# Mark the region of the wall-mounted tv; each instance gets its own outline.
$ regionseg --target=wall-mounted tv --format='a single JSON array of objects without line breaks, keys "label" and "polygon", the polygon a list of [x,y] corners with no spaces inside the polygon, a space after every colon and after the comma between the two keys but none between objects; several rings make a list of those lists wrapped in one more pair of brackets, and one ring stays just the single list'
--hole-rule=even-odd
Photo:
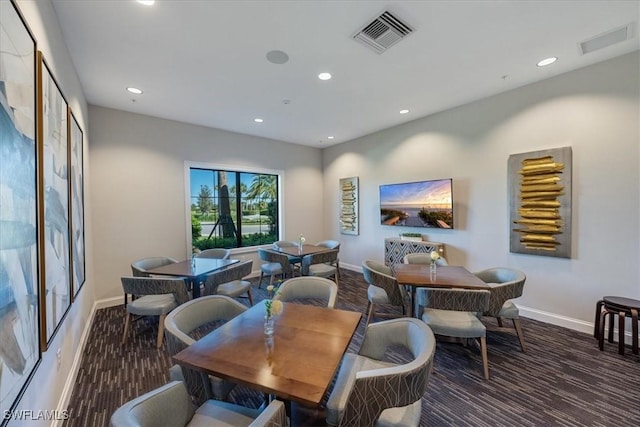
[{"label": "wall-mounted tv", "polygon": [[380,185],[380,210],[381,224],[395,226],[436,228],[449,229],[453,228],[453,202],[452,179],[442,179],[405,183]]}]

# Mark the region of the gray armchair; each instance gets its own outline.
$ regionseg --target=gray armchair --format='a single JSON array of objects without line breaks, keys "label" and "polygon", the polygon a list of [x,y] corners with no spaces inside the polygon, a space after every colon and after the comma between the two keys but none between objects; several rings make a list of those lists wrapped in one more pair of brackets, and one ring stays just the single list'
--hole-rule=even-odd
[{"label": "gray armchair", "polygon": [[261,265],[261,273],[258,287],[260,288],[265,274],[270,276],[269,284],[272,285],[275,275],[282,275],[282,280],[288,276],[293,277],[294,269],[289,261],[289,257],[285,254],[276,252],[271,250],[266,250],[261,248],[257,250],[259,257],[262,261],[266,261]]},{"label": "gray armchair", "polygon": [[301,271],[301,276],[313,276],[329,278],[333,276],[335,282],[338,284],[338,280],[337,268],[334,264],[337,262],[338,254],[338,249],[320,252],[307,255],[302,258]]},{"label": "gray armchair", "polygon": [[[326,406],[326,420],[328,425],[365,427],[370,426],[418,426],[421,414],[421,400],[427,388],[428,379],[432,369],[435,350],[435,337],[431,330],[421,321],[411,318],[400,318],[368,325],[362,345],[358,354],[347,353],[344,357],[335,384]],[[405,347],[414,359],[402,365],[383,360],[386,348],[398,345]]]},{"label": "gray armchair", "polygon": [[[176,259],[169,257],[148,257],[150,258],[145,258],[134,261],[131,265],[132,275],[135,277],[151,277],[151,275],[147,270],[178,262]],[[129,294],[125,293],[124,298],[124,304],[126,308],[128,301],[128,295]],[[131,297],[135,299],[135,295]]]},{"label": "gray armchair", "polygon": [[[325,247],[329,249],[335,249],[339,251],[340,247],[340,242],[336,240],[324,240],[319,242],[318,243],[317,241],[316,246],[320,246]],[[338,279],[340,275],[339,261],[339,258],[336,258],[335,262],[333,264],[336,268],[336,272]]]},{"label": "gray armchair", "polygon": [[485,379],[489,380],[489,372],[486,339],[486,328],[478,317],[489,307],[490,292],[486,290],[446,289],[429,288],[427,306],[422,313],[422,320],[430,327],[434,334],[443,336],[467,339],[479,339],[482,356]]},{"label": "gray armchair", "polygon": [[274,399],[262,412],[230,403],[211,400],[206,401],[203,405],[196,409],[192,403],[183,382],[173,381],[126,403],[114,412],[110,421],[111,427],[154,427],[161,426],[165,427],[206,426],[229,427],[283,427],[287,426],[287,420],[284,403]]},{"label": "gray armchair", "polygon": [[[246,307],[233,299],[225,296],[217,295],[209,295],[192,300],[175,309],[166,317],[165,322],[166,337],[170,355],[174,355],[195,342],[193,334],[196,329],[213,322],[226,322],[245,311]],[[170,380],[185,380],[190,393],[194,398],[199,405],[207,399],[225,400],[235,384],[213,376],[208,376],[192,369],[182,368],[178,364],[170,367]]]},{"label": "gray armchair", "polygon": [[253,260],[249,260],[234,264],[222,270],[216,271],[206,277],[202,295],[224,295],[232,298],[236,298],[246,294],[251,305],[253,305],[253,300],[251,292],[251,282],[242,279],[251,273]]},{"label": "gray armchair", "polygon": [[[369,260],[363,262],[362,267],[364,278],[369,285],[367,292],[368,298],[368,307],[367,326],[375,315],[375,306],[381,304],[387,304],[397,306],[401,306],[403,317],[406,313],[406,306],[410,299],[409,295],[404,288],[399,285],[390,268],[382,264]],[[388,317],[388,315],[377,314],[381,317]]]},{"label": "gray armchair", "polygon": [[279,288],[274,300],[280,300],[284,302],[303,299],[322,299],[327,301],[327,308],[334,308],[338,290],[338,286],[332,281],[328,279],[320,277],[309,277],[298,277],[289,279],[282,283]]},{"label": "gray armchair", "polygon": [[159,321],[157,343],[158,348],[162,346],[164,330],[164,319],[169,312],[181,304],[185,303],[189,298],[187,291],[187,286],[184,280],[180,278],[132,277],[129,276],[121,278],[124,293],[135,295],[139,297],[126,305],[125,324],[122,339],[122,344],[126,343],[129,328],[132,315],[143,316],[159,316]]},{"label": "gray armchair", "polygon": [[[282,248],[298,248],[299,246],[297,243],[289,241],[281,240],[277,241],[272,244],[274,249],[278,250]],[[300,263],[302,258],[299,256],[291,255],[287,255],[289,261],[292,266]]]},{"label": "gray armchair", "polygon": [[195,256],[198,258],[204,258],[225,259],[229,259],[231,252],[229,249],[219,248],[213,248],[211,249],[207,249],[200,252]]},{"label": "gray armchair", "polygon": [[522,351],[525,352],[524,336],[519,317],[519,312],[518,308],[511,300],[522,296],[526,277],[524,273],[516,269],[504,268],[492,268],[475,273],[475,275],[489,285],[491,294],[489,306],[483,314],[490,317],[496,317],[500,327],[503,327],[502,319],[511,319],[519,340]]}]

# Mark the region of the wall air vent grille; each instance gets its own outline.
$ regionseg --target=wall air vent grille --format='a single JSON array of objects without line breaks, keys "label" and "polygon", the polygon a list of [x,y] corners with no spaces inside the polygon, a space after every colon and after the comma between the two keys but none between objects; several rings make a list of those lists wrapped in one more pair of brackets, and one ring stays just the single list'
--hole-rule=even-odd
[{"label": "wall air vent grille", "polygon": [[371,22],[367,24],[352,37],[366,46],[372,49],[380,55],[390,47],[412,33],[413,29],[407,24],[402,21],[388,11],[385,11]]},{"label": "wall air vent grille", "polygon": [[580,53],[584,55],[630,39],[634,36],[634,25],[629,23],[628,25],[608,31],[604,33],[579,43],[578,44]]}]

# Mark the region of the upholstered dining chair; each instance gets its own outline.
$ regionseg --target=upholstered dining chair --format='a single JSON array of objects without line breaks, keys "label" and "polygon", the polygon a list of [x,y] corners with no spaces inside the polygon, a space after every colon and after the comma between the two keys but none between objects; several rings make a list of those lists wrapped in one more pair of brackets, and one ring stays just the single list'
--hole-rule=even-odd
[{"label": "upholstered dining chair", "polygon": [[[176,259],[169,257],[163,256],[161,257],[152,257],[144,258],[134,261],[131,265],[132,275],[135,277],[150,277],[151,275],[147,270],[178,262]],[[125,293],[124,298],[124,304],[126,308],[128,301],[128,294]],[[135,298],[135,295],[132,295],[132,298]]]},{"label": "upholstered dining chair", "polygon": [[[409,253],[404,256],[403,261],[404,264],[414,264],[429,265],[432,261],[430,253]],[[415,292],[416,300],[412,302],[414,303],[413,312],[418,313],[426,304],[428,296],[426,288],[418,287]],[[448,264],[447,260],[442,256],[435,262],[439,266],[447,266]]]},{"label": "upholstered dining chair", "polygon": [[[300,246],[295,242],[283,240],[280,240],[273,243],[272,245],[275,250],[278,250],[282,248],[297,248]],[[294,266],[300,263],[302,259],[300,256],[291,255],[287,255],[288,258],[291,265]]]},{"label": "upholstered dining chair", "polygon": [[337,267],[334,265],[338,257],[338,249],[331,250],[305,255],[302,259],[301,268],[300,272],[302,276],[312,276],[330,278],[328,277],[333,277],[337,285],[338,281]]},{"label": "upholstered dining chair", "polygon": [[336,283],[326,278],[320,277],[306,276],[308,277],[297,277],[288,279],[281,284],[273,300],[280,300],[284,302],[305,299],[318,299],[327,300],[327,308],[334,308],[338,291],[338,287]]},{"label": "upholstered dining chair", "polygon": [[[195,334],[205,332],[198,329],[206,325],[227,322],[246,310],[246,306],[229,297],[218,295],[210,295],[194,299],[180,306],[171,312],[165,319],[165,329],[167,342],[170,355],[174,355],[195,342],[197,338]],[[212,398],[219,400],[225,400],[235,384],[217,377],[209,376],[191,369],[173,365],[169,372],[171,380],[184,380],[190,393],[198,404]]]},{"label": "upholstered dining chair", "polygon": [[202,258],[226,259],[230,257],[231,252],[229,249],[219,248],[214,248],[210,249],[207,249],[200,252],[195,257]]},{"label": "upholstered dining chair", "polygon": [[270,276],[269,284],[272,285],[275,275],[281,275],[283,280],[288,276],[293,277],[293,268],[289,261],[289,259],[286,254],[284,254],[270,250],[259,248],[258,253],[260,260],[265,261],[261,266],[261,273],[258,287],[260,288],[265,274]]},{"label": "upholstered dining chair", "polygon": [[489,372],[486,339],[486,328],[478,317],[489,307],[490,292],[486,290],[480,290],[429,288],[427,304],[422,314],[422,320],[430,327],[434,334],[443,336],[459,338],[466,340],[471,339],[479,339],[485,379],[489,381]]},{"label": "upholstered dining chair", "polygon": [[223,295],[233,298],[237,298],[246,294],[252,307],[253,301],[251,290],[251,282],[243,279],[251,273],[253,261],[249,260],[234,264],[222,270],[216,271],[210,274],[206,278],[202,295]]},{"label": "upholstered dining chair", "polygon": [[523,332],[520,321],[518,307],[510,300],[520,297],[523,292],[526,276],[522,271],[510,268],[493,268],[474,273],[479,278],[485,282],[490,286],[491,297],[488,309],[484,311],[483,315],[497,318],[499,327],[503,329],[503,324],[502,319],[508,319],[512,320],[522,351],[526,351]]},{"label": "upholstered dining chair", "polygon": [[[421,400],[427,388],[428,381],[432,368],[436,344],[434,335],[430,328],[418,319],[410,318],[403,318],[384,321],[368,325],[358,354],[349,353],[345,354],[332,391],[326,405],[326,423],[332,426],[394,426],[401,427],[418,426],[421,415]],[[383,359],[385,352],[390,346],[400,346],[405,348],[413,358],[406,363],[395,363]]]},{"label": "upholstered dining chair", "polygon": [[287,419],[285,407],[282,401],[274,400],[266,406],[262,412],[235,404],[213,400],[208,400],[197,409],[192,403],[184,383],[180,381],[173,381],[126,403],[117,409],[111,416],[110,425],[114,427],[152,427],[161,426],[165,427],[206,426],[229,427],[286,427]]},{"label": "upholstered dining chair", "polygon": [[[316,246],[318,246],[325,247],[329,249],[335,249],[339,251],[340,247],[340,242],[336,240],[323,240],[318,242],[317,241]],[[337,258],[335,262],[333,264],[336,268],[336,274],[339,279],[340,273],[339,262],[339,258]]]},{"label": "upholstered dining chair", "polygon": [[178,306],[188,301],[189,297],[187,291],[187,286],[183,278],[174,278],[139,277],[126,276],[121,278],[124,293],[138,296],[137,298],[129,303],[125,308],[126,312],[124,329],[122,339],[122,344],[126,343],[127,338],[132,316],[159,316],[157,343],[158,348],[162,346],[164,330],[164,320],[167,314]]},{"label": "upholstered dining chair", "polygon": [[[406,308],[410,298],[409,294],[404,288],[399,285],[390,268],[377,262],[369,260],[365,260],[362,265],[362,268],[365,281],[370,285],[367,290],[368,302],[367,326],[376,314],[375,309],[376,305],[385,304],[392,305],[401,307],[403,317],[406,313]],[[378,314],[379,317],[390,317],[386,314]]]}]

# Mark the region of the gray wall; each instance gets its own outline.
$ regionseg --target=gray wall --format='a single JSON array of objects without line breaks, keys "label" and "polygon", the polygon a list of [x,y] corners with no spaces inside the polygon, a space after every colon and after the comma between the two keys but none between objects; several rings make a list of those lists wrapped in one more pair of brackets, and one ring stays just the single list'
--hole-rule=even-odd
[{"label": "gray wall", "polygon": [[[321,155],[319,149],[239,134],[109,109],[91,106],[89,110],[92,127],[90,168],[92,172],[94,241],[97,299],[121,298],[122,292],[120,277],[131,273],[130,263],[139,258],[165,255],[184,260],[190,253],[187,249],[187,221],[185,203],[185,161],[221,164],[231,168],[282,170],[283,174],[284,238],[294,241],[301,232],[311,242],[323,239],[322,220],[323,213]],[[254,251],[234,250],[234,257],[255,259],[253,270],[259,270]]]},{"label": "gray wall", "polygon": [[[326,234],[341,239],[341,264],[359,266],[363,259],[383,260],[383,238],[412,230],[379,225],[378,185],[383,184],[451,177],[454,181],[454,230],[422,229],[430,240],[444,242],[450,263],[467,266],[472,271],[498,266],[522,269],[528,276],[524,295],[519,301],[525,315],[586,331],[590,329],[596,300],[609,293],[640,298],[639,262],[639,158],[639,54],[635,52],[627,55],[379,132],[323,151]],[[573,255],[570,260],[510,253],[507,187],[507,161],[510,154],[541,150],[571,145],[573,152]],[[360,236],[338,235],[338,179],[350,176],[360,176]]]}]

